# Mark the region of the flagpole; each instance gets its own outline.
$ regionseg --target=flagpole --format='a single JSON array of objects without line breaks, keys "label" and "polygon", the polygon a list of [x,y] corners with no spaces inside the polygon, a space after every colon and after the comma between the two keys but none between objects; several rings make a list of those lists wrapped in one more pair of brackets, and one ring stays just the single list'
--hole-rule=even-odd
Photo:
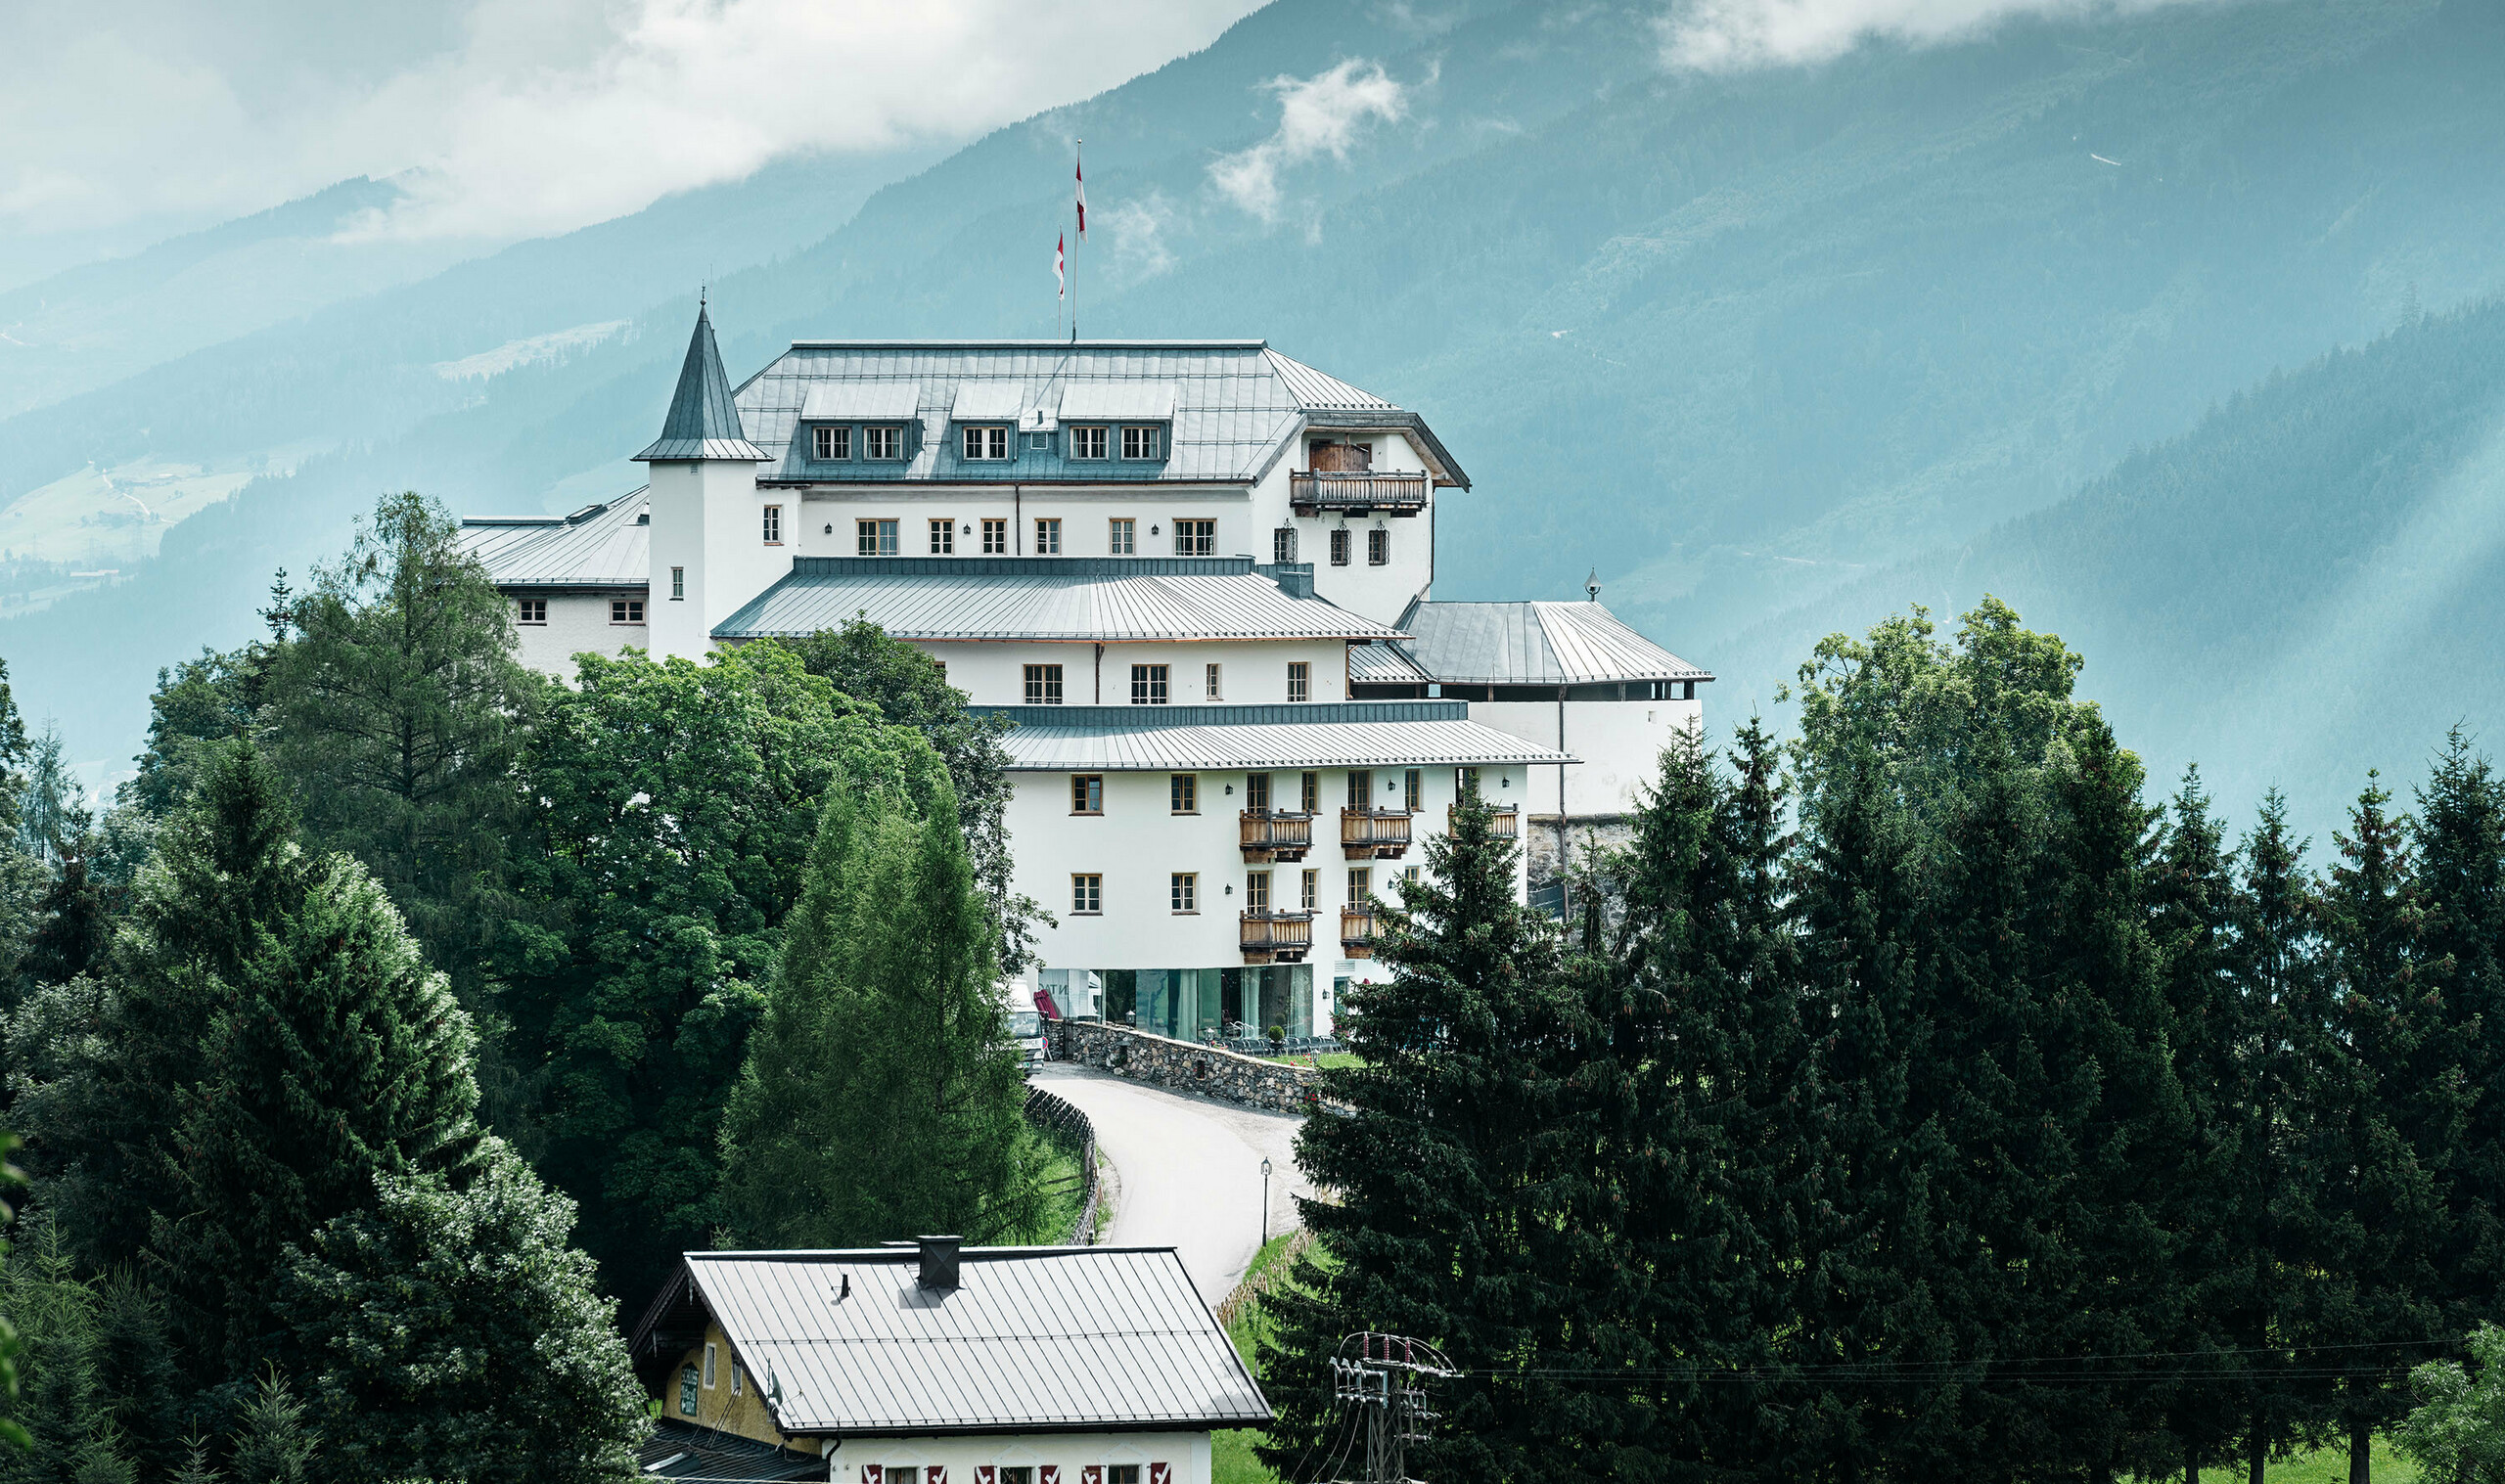
[{"label": "flagpole", "polygon": [[1083,138],[1074,141],[1074,154],[1076,176],[1079,183],[1077,198],[1077,240],[1072,246],[1070,255],[1071,292],[1070,333],[1070,342],[1074,344],[1078,337],[1079,289],[1079,248],[1085,241],[1083,191]]}]

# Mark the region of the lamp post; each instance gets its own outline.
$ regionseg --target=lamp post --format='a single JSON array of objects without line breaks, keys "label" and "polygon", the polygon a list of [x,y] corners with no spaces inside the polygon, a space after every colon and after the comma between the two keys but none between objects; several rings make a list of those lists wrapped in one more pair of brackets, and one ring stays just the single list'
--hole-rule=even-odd
[{"label": "lamp post", "polygon": [[1260,1246],[1267,1244],[1267,1197],[1268,1186],[1272,1168],[1271,1161],[1266,1157],[1261,1161],[1260,1170],[1263,1182],[1262,1189],[1261,1222],[1260,1242],[1256,1244],[1256,1260]]}]

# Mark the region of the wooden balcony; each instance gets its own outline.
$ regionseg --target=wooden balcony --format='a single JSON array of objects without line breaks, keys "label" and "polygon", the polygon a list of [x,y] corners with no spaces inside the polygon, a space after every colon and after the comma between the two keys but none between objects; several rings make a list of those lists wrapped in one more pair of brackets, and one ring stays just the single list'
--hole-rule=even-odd
[{"label": "wooden balcony", "polygon": [[1369,515],[1379,512],[1395,516],[1414,516],[1426,510],[1429,498],[1429,482],[1427,474],[1366,472],[1292,472],[1291,477],[1291,505],[1297,515],[1307,517],[1324,514]]},{"label": "wooden balcony", "polygon": [[1240,947],[1247,964],[1298,963],[1305,960],[1311,946],[1313,914],[1305,912],[1244,911],[1240,916]]},{"label": "wooden balcony", "polygon": [[1291,862],[1303,860],[1311,847],[1312,816],[1307,814],[1246,809],[1240,812],[1240,844],[1247,863],[1280,861]]},{"label": "wooden balcony", "polygon": [[[1518,838],[1520,833],[1520,816],[1518,807],[1508,805],[1491,806],[1491,832],[1499,837]],[[1457,820],[1458,806],[1448,807],[1447,832],[1451,832]]]},{"label": "wooden balcony", "polygon": [[1377,937],[1376,914],[1368,907],[1345,907],[1341,910],[1341,946],[1345,957],[1364,958],[1372,956]]},{"label": "wooden balcony", "polygon": [[1412,842],[1412,815],[1406,811],[1344,808],[1341,811],[1344,856],[1350,860],[1376,859],[1394,860],[1404,856]]}]

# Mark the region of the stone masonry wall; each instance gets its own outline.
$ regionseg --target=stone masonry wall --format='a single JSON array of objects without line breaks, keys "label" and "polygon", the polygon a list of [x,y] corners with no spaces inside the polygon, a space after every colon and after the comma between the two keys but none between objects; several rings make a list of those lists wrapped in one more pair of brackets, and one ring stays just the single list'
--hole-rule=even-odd
[{"label": "stone masonry wall", "polygon": [[1277,1111],[1303,1113],[1319,1107],[1318,1080],[1312,1068],[1288,1065],[1102,1021],[1063,1019],[1049,1022],[1052,1058],[1104,1068],[1117,1075]]}]

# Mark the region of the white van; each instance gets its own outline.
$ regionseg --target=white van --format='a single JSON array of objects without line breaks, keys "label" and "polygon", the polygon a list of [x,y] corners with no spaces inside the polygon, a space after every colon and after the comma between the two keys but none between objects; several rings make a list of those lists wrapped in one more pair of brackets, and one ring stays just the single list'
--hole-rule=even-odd
[{"label": "white van", "polygon": [[1011,1035],[1016,1040],[1029,1067],[1044,1060],[1044,1039],[1042,1019],[1037,1008],[1033,988],[1022,979],[1006,984],[1008,1017]]}]

